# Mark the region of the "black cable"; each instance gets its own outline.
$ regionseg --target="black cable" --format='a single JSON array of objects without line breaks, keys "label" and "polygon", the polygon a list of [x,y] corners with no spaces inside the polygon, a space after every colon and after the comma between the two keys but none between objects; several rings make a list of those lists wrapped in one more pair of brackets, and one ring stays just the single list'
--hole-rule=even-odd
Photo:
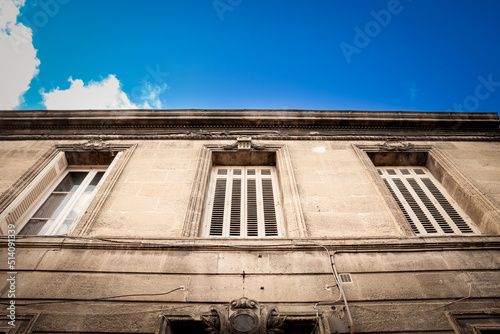
[{"label": "black cable", "polygon": [[[17,305],[16,303],[16,306],[30,306],[34,305],[51,304],[66,303],[79,302],[98,301],[107,300],[115,298],[127,297],[148,296],[154,296],[165,295],[169,294],[178,290],[182,290],[186,289],[182,286],[181,286],[177,288],[169,291],[168,292],[152,294],[137,294],[121,295],[105,297],[98,298],[92,299],[77,300],[67,301],[60,301],[42,302],[23,304]],[[8,303],[0,303],[0,304],[7,305],[11,305]]]}]

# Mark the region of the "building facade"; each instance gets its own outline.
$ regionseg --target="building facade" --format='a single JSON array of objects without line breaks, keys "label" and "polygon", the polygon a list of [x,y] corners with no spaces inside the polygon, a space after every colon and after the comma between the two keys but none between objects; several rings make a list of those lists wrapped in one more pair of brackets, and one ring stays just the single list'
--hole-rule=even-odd
[{"label": "building facade", "polygon": [[461,113],[274,110],[139,110],[95,111],[4,111],[0,116],[0,230],[2,282],[0,330],[6,333],[470,333],[498,333],[500,327],[500,120],[497,113]]}]

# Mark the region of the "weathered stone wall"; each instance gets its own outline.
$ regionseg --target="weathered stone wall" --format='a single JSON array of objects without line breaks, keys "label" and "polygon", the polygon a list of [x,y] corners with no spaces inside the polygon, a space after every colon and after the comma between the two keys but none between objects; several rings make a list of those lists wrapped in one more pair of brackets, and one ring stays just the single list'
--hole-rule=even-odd
[{"label": "weathered stone wall", "polygon": [[[135,150],[88,232],[92,235],[107,236],[173,238],[180,237],[201,146],[214,141],[171,140],[167,141],[115,141],[111,143],[138,144]],[[386,205],[352,147],[352,141],[285,141],[277,144],[288,145],[309,237],[339,238],[347,237],[402,236],[389,212]],[[437,146],[479,190],[495,205],[500,206],[500,144],[495,142],[419,142],[418,144]],[[2,141],[0,145],[0,191],[5,191],[17,180],[39,159],[56,144],[71,143],[67,141]],[[370,142],[356,142],[356,144],[366,144]],[[255,141],[265,145],[266,141]],[[229,144],[233,142],[226,141],[220,143]]]},{"label": "weathered stone wall", "polygon": [[[194,177],[197,158],[202,145],[210,142],[196,141],[170,141],[168,142],[140,142],[101,211],[90,232],[93,235],[102,235],[150,237],[168,238],[181,236],[183,220],[190,194],[190,187]],[[349,142],[294,141],[296,142],[279,142],[289,147],[291,157],[308,232],[311,237],[396,236],[400,234],[360,163]],[[138,220],[147,222],[147,228],[142,224],[137,224]]]},{"label": "weathered stone wall", "polygon": [[[313,314],[315,303],[337,300],[339,292],[331,273],[328,255],[323,251],[299,250],[212,250],[199,247],[195,250],[141,250],[133,246],[128,250],[123,245],[115,249],[81,248],[75,243],[70,248],[67,240],[66,246],[52,247],[19,248],[17,284],[18,314],[44,313],[35,330],[67,331],[82,330],[95,332],[115,330],[117,320],[130,325],[127,332],[153,332],[143,328],[153,325],[161,313],[194,315],[207,311],[211,304],[225,305],[231,300],[246,296],[260,302],[279,306],[280,311]],[[352,282],[343,284],[355,324],[358,332],[419,330],[423,331],[452,330],[443,311],[464,311],[490,309],[497,305],[500,258],[500,250],[387,250],[379,249],[375,251],[341,251],[334,256],[339,273],[351,273]],[[319,307],[321,313],[336,319],[345,325],[349,322],[342,302],[334,306],[324,305]],[[20,306],[24,300],[70,300],[63,304]],[[185,288],[167,295],[129,296],[136,294],[158,294],[176,289],[181,286]],[[125,296],[98,302],[90,300],[113,296]],[[0,285],[3,295],[8,288],[6,282]],[[6,270],[5,264],[0,262],[0,268]],[[3,249],[0,256],[7,256]],[[465,297],[461,302],[454,302]]]},{"label": "weathered stone wall", "polygon": [[[349,141],[286,141],[272,142],[288,146],[309,238],[287,238],[246,242],[247,248],[225,248],[232,243],[246,243],[224,239],[182,238],[182,229],[201,146],[215,141],[161,140],[117,141],[113,144],[138,144],[84,238],[44,237],[19,240],[16,263],[18,305],[39,300],[80,300],[59,304],[19,306],[19,314],[42,313],[34,330],[50,332],[113,332],[152,333],[161,313],[195,315],[206,311],[212,303],[224,304],[243,296],[278,306],[282,312],[290,311],[314,315],[314,303],[335,300],[339,297],[326,252],[313,246],[282,249],[263,246],[269,243],[323,243],[338,251],[335,256],[338,272],[351,274],[352,282],[344,284],[357,332],[453,331],[444,311],[498,310],[500,271],[500,250],[488,244],[498,245],[498,236],[460,236],[427,238],[403,235]],[[498,208],[500,201],[500,145],[496,142],[419,142],[420,145],[435,145]],[[0,192],[7,190],[36,162],[56,144],[68,144],[74,141],[2,141],[0,145]],[[333,307],[319,306],[321,313],[339,321],[345,326],[348,322],[343,304],[339,302]],[[169,291],[182,286],[186,288],[167,295],[125,297],[98,302],[84,300],[122,295],[151,294]],[[176,249],[150,246],[148,242],[187,244],[191,242],[199,244]],[[87,239],[91,237],[121,237],[124,243]],[[7,283],[4,279],[0,285],[0,297],[6,299]],[[0,252],[0,259],[7,259],[5,241]],[[0,269],[7,272],[7,262],[1,260]],[[426,243],[438,246],[428,250]],[[369,146],[374,142],[355,142]],[[262,146],[269,141],[254,141]],[[220,141],[228,145],[234,141]],[[264,249],[251,248],[259,245]]]},{"label": "weathered stone wall", "polygon": [[445,143],[436,143],[436,146],[440,148],[469,180],[476,186],[493,202],[500,207],[500,143],[496,142],[449,142]]},{"label": "weathered stone wall", "polygon": [[352,142],[341,142],[304,141],[288,143],[300,194],[300,198],[306,220],[308,232],[311,237],[339,238],[346,237],[395,236],[400,235],[387,210],[352,147]]},{"label": "weathered stone wall", "polygon": [[138,145],[115,185],[90,231],[92,235],[171,238],[181,236],[183,220],[189,197],[191,184],[194,176],[198,153],[203,142],[197,141],[140,141]]},{"label": "weathered stone wall", "polygon": [[0,141],[0,194],[5,191],[18,179],[40,158],[47,152],[54,143],[49,141]]}]

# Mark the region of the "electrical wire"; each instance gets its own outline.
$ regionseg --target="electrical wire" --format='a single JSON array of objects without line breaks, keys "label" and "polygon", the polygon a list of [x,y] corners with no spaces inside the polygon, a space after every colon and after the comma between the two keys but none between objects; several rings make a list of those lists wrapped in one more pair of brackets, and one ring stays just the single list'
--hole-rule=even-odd
[{"label": "electrical wire", "polygon": [[[256,249],[270,247],[285,247],[308,246],[312,246],[324,248],[327,246],[334,246],[332,245],[324,245],[316,243],[295,243],[291,242],[287,243],[267,244],[256,245],[248,244],[233,244],[199,243],[162,243],[135,241],[110,239],[110,238],[75,236],[62,235],[56,236],[23,236],[17,235],[15,240],[28,239],[49,239],[53,238],[76,239],[100,241],[120,244],[161,247],[207,247],[230,248],[241,248],[245,249],[252,248]],[[352,253],[381,251],[398,252],[439,251],[463,250],[467,248],[457,246],[451,247],[446,247],[440,246],[438,247],[407,249],[363,249],[359,250],[355,249],[344,249],[335,251],[335,253],[339,253],[352,252]],[[498,246],[490,246],[486,247],[481,247],[481,250],[488,249],[500,249]],[[8,240],[8,236],[0,236],[0,239]],[[479,249],[474,247],[470,250]],[[64,245],[64,240],[60,243]],[[404,246],[409,246],[405,244]]]},{"label": "electrical wire", "polygon": [[310,334],[314,334],[317,327],[318,327],[319,323],[319,316],[317,315],[315,324]]},{"label": "electrical wire", "polygon": [[[351,334],[354,332],[354,325],[345,294],[335,266],[333,255],[325,245],[313,243],[291,243],[285,244],[281,243],[277,244],[255,245],[213,244],[164,244],[114,240],[105,238],[100,238],[77,236],[64,236],[65,238],[78,239],[91,240],[116,243],[127,244],[163,246],[191,247],[198,246],[210,246],[230,248],[257,248],[287,246],[285,247],[294,246],[313,246],[322,248],[327,252],[332,273],[338,287],[339,287],[339,298],[335,301],[319,302],[314,305],[314,309],[319,323],[319,313],[317,309],[317,305],[328,304],[332,304],[338,302],[342,297],[346,307],[351,327]],[[104,298],[85,300],[86,301],[96,301],[114,298],[130,296],[140,296],[138,295],[125,295],[121,296],[105,297]],[[53,303],[57,303],[72,302],[70,301],[64,301],[62,302],[46,302],[26,304],[21,306],[35,305]],[[178,288],[166,293],[156,294],[142,294],[145,295],[163,295],[181,289]],[[27,236],[22,238],[27,240],[31,236]],[[34,236],[30,238],[39,238]]]},{"label": "electrical wire", "polygon": [[437,307],[432,310],[435,310],[441,308],[443,308],[450,305],[461,301],[467,299],[471,297],[472,285],[471,283],[468,283],[469,287],[469,291],[468,296],[461,298],[457,300],[453,301],[441,306]]},{"label": "electrical wire", "polygon": [[354,332],[354,325],[345,293],[335,265],[334,257],[335,251],[332,254],[326,246],[319,244],[304,244],[307,245],[313,245],[318,246],[324,248],[327,253],[329,257],[329,261],[332,271],[332,273],[339,289],[340,294],[338,299],[336,301],[324,302],[319,302],[314,305],[314,307],[318,321],[319,321],[319,314],[317,308],[318,305],[323,304],[333,304],[340,300],[342,297],[344,302],[348,316],[351,328],[351,334],[355,333]]},{"label": "electrical wire", "polygon": [[[150,296],[154,296],[165,295],[169,294],[178,290],[183,290],[185,289],[184,285],[174,289],[167,292],[151,294],[139,294],[119,295],[106,297],[102,297],[93,299],[85,299],[66,301],[57,301],[43,302],[31,303],[16,305],[21,307],[24,306],[40,305],[47,304],[57,304],[77,302],[100,301],[112,299],[117,298],[127,297]],[[11,305],[8,303],[0,303],[0,304],[7,305]]]},{"label": "electrical wire", "polygon": [[[223,244],[207,243],[177,243],[171,244],[122,240],[116,240],[105,238],[101,238],[78,236],[63,236],[67,239],[75,239],[90,240],[113,243],[145,246],[164,247],[213,247],[226,248],[257,249],[269,247],[290,247],[311,246],[323,248],[327,252],[332,273],[339,289],[339,298],[334,301],[323,301],[315,304],[314,309],[319,323],[319,312],[317,308],[318,305],[331,305],[343,299],[349,319],[351,327],[351,334],[354,333],[354,324],[345,293],[335,265],[334,253],[343,252],[360,252],[357,250],[343,250],[331,252],[326,245],[314,243],[285,243],[254,245]],[[96,301],[109,299],[128,296],[141,296],[139,295],[125,295],[123,296],[116,296],[85,300],[86,301]],[[450,250],[446,248],[441,247],[439,248],[423,248],[417,250],[422,251]],[[54,303],[65,303],[74,301],[59,301],[57,302],[46,302],[26,304],[21,306]],[[470,298],[471,285],[469,291],[469,296],[460,299],[439,307],[440,308],[465,299]],[[39,236],[17,236],[17,239],[41,238]],[[145,295],[164,295],[182,289],[178,288],[166,293],[154,294],[142,294]],[[418,251],[411,249],[401,249],[397,251]],[[0,239],[7,239],[7,236],[0,236]],[[372,250],[360,250],[364,253]],[[453,247],[449,249],[460,249],[462,248]],[[65,243],[63,239],[61,246]],[[49,235],[43,238],[50,238]],[[495,249],[499,247],[489,247]],[[61,236],[53,236],[59,238]],[[396,251],[392,249],[391,251]]]}]

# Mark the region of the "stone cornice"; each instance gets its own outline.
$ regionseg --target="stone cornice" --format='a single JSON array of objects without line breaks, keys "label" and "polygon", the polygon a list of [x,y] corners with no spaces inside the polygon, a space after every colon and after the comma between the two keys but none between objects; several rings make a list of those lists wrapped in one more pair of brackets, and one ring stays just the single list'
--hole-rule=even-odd
[{"label": "stone cornice", "polygon": [[[250,135],[256,140],[275,140],[279,141],[294,140],[325,141],[385,141],[389,139],[396,139],[404,141],[500,141],[500,135],[477,133],[457,134],[459,133],[433,135],[432,133],[407,135],[408,133],[402,134],[392,132],[388,134],[373,134],[369,135],[349,134],[328,135],[326,134],[305,134],[301,135],[297,134],[280,133],[272,135],[260,134],[252,134],[246,131],[245,134]],[[94,134],[90,135],[80,134],[26,134],[0,133],[0,140],[10,140],[14,141],[33,140],[86,140],[97,137],[103,140],[235,140],[240,136],[227,133],[205,131],[202,133],[191,132],[171,134],[160,134],[156,133],[144,134]]]},{"label": "stone cornice", "polygon": [[[325,245],[332,251],[340,252],[401,251],[420,251],[433,250],[437,251],[450,250],[476,250],[493,249],[500,250],[500,237],[495,235],[469,236],[409,237],[399,238],[352,238],[340,239],[312,238],[296,239],[284,238],[267,240],[263,239],[241,240],[232,240],[228,238],[213,239],[201,238],[181,238],[164,240],[156,239],[140,239],[109,237],[68,237],[62,236],[34,237],[32,236],[15,238],[16,248],[86,249],[129,250],[158,250],[162,249],[198,251],[214,250],[219,251],[258,251],[269,250],[276,251],[319,250],[323,251]],[[6,237],[0,239],[0,247],[7,245],[8,241]]]},{"label": "stone cornice", "polygon": [[281,135],[314,135],[314,130],[324,130],[328,136],[333,135],[341,136],[386,135],[389,130],[392,135],[420,135],[425,134],[444,135],[452,135],[500,136],[500,120],[497,113],[416,112],[362,111],[337,110],[333,111],[305,110],[201,110],[78,110],[68,111],[64,110],[0,111],[0,134],[9,139],[27,137],[40,139],[44,136],[60,135],[65,136],[80,136],[90,134],[130,136],[137,135],[150,136],[154,135],[171,136],[204,136],[204,132],[220,132],[227,136],[236,129],[240,132],[249,131],[261,131],[270,132],[274,130]]}]

